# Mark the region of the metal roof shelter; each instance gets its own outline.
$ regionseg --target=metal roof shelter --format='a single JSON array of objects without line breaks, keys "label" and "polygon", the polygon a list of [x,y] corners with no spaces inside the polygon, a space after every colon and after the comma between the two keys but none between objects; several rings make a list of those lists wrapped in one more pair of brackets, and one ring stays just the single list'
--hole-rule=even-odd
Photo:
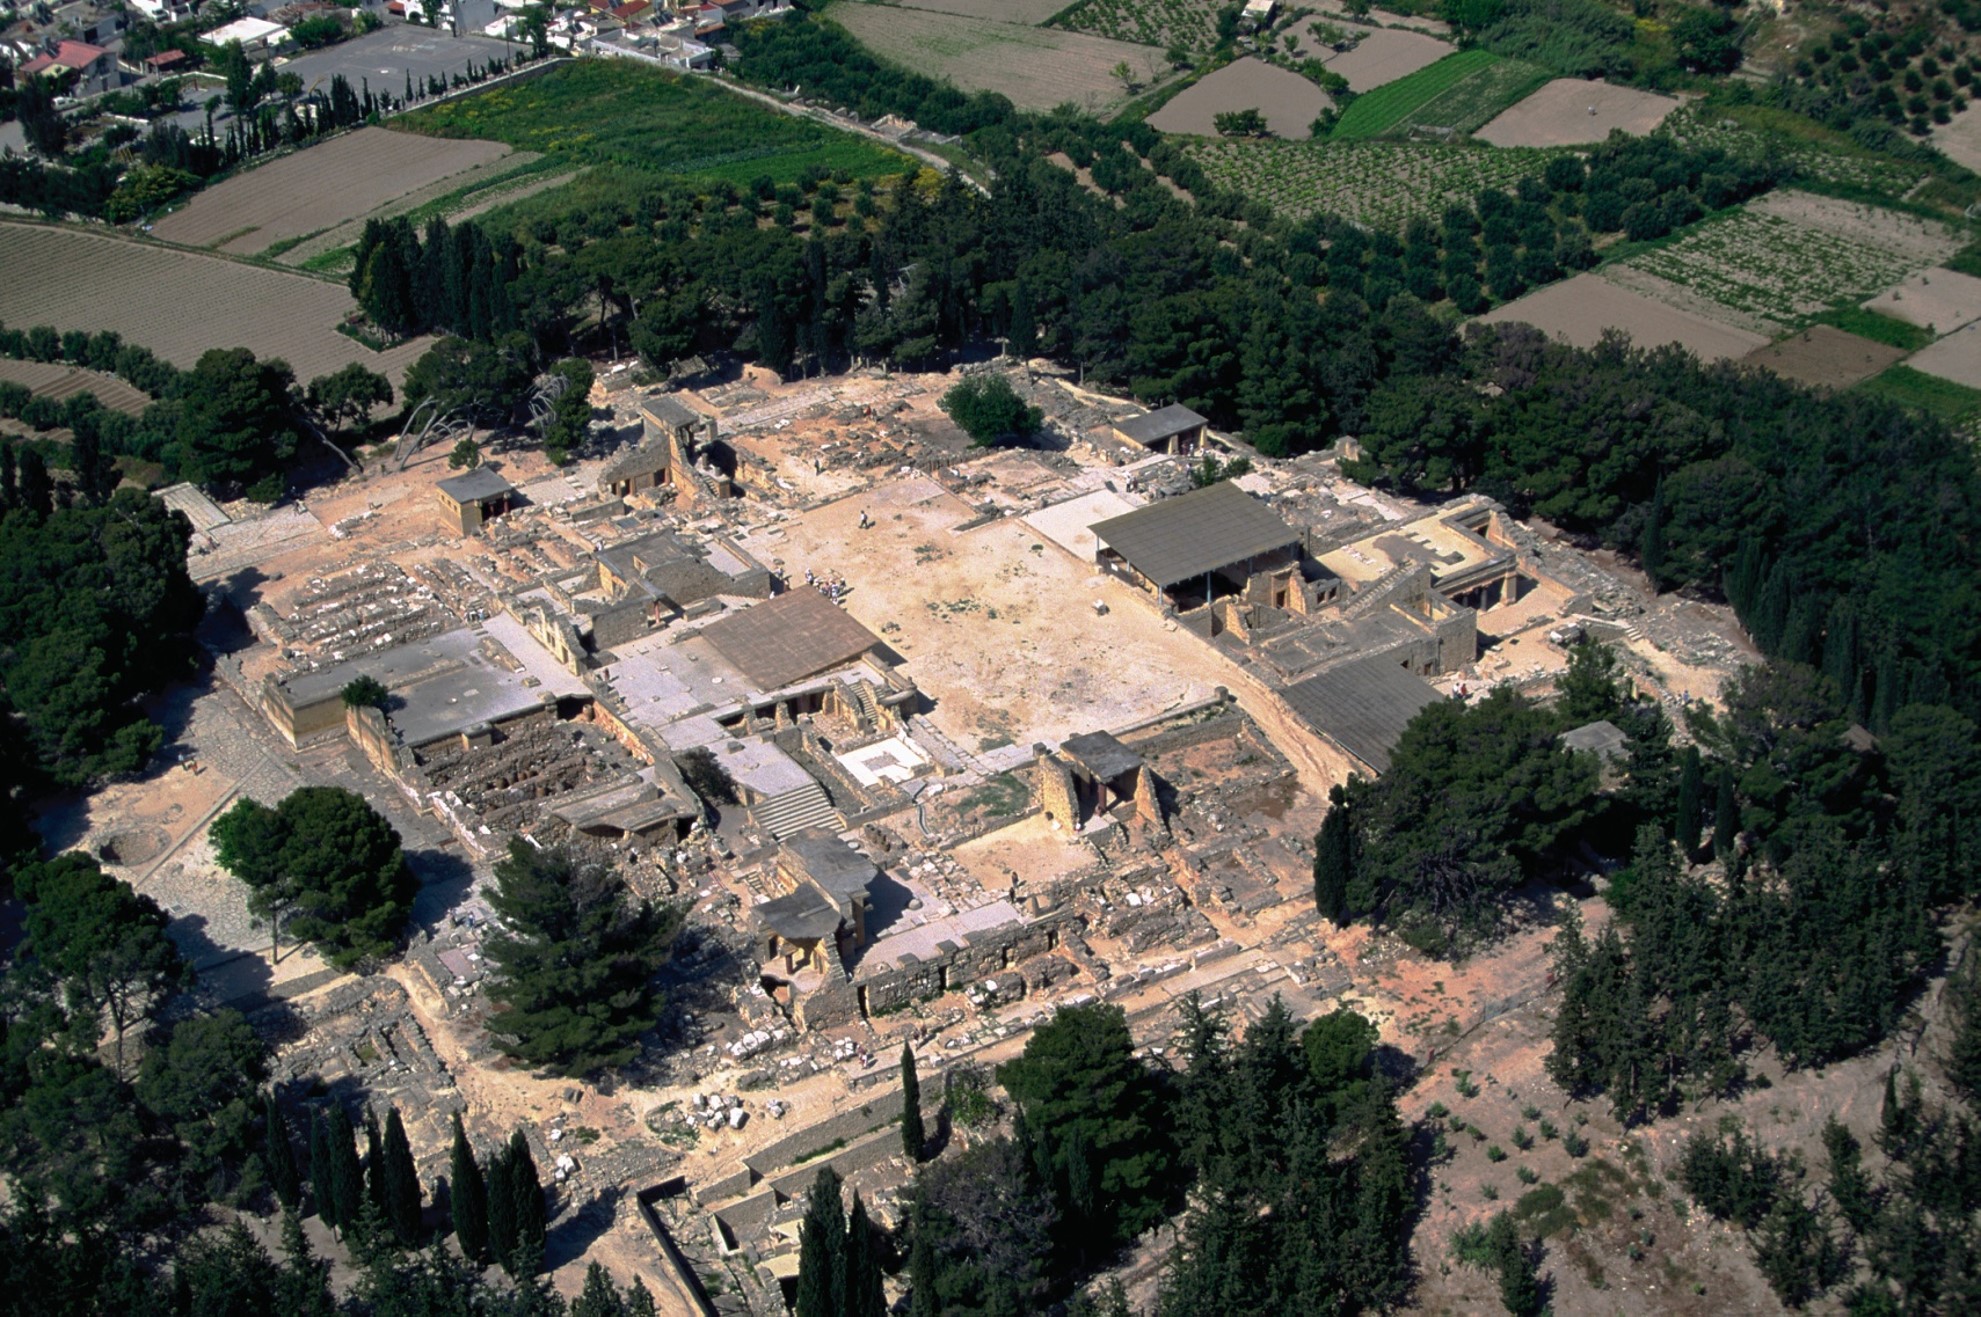
[{"label": "metal roof shelter", "polygon": [[841,913],[818,887],[806,882],[789,894],[759,904],[752,909],[759,925],[783,938],[800,941],[822,941],[833,936],[843,921]]},{"label": "metal roof shelter", "polygon": [[842,665],[881,645],[880,639],[851,616],[811,589],[789,592],[707,625],[701,634],[716,651],[762,691],[772,691]]},{"label": "metal roof shelter", "polygon": [[1389,771],[1391,752],[1407,725],[1421,710],[1443,698],[1435,688],[1387,657],[1375,656],[1335,666],[1280,692],[1294,712],[1322,735],[1378,773]]},{"label": "metal roof shelter", "polygon": [[1263,504],[1227,480],[1097,523],[1091,529],[1101,547],[1112,551],[1159,588],[1165,589],[1255,557],[1299,545],[1300,535]]},{"label": "metal roof shelter", "polygon": [[515,492],[513,486],[497,472],[484,466],[465,474],[440,481],[437,487],[460,504],[476,503]]},{"label": "metal roof shelter", "polygon": [[1062,751],[1098,780],[1110,782],[1117,778],[1136,771],[1141,767],[1142,759],[1110,733],[1103,731],[1079,735],[1063,742]]},{"label": "metal roof shelter", "polygon": [[1180,404],[1172,404],[1156,411],[1115,423],[1113,427],[1123,435],[1146,447],[1154,446],[1174,437],[1207,426],[1207,418]]},{"label": "metal roof shelter", "polygon": [[1560,744],[1568,749],[1593,753],[1606,763],[1621,760],[1627,754],[1628,738],[1620,729],[1607,720],[1598,720],[1564,732],[1558,738]]},{"label": "metal roof shelter", "polygon": [[836,896],[856,896],[865,893],[879,871],[874,862],[841,838],[823,829],[813,828],[801,831],[785,839],[784,846],[799,863],[808,877],[827,893]]},{"label": "metal roof shelter", "polygon": [[656,424],[676,429],[701,425],[707,418],[704,414],[684,404],[671,394],[664,394],[648,400],[641,405],[641,413]]}]

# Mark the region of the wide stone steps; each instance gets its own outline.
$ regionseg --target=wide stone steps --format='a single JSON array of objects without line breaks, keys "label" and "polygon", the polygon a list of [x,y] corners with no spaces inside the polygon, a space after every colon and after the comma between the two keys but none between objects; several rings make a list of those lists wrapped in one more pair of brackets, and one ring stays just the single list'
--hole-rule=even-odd
[{"label": "wide stone steps", "polygon": [[780,840],[807,828],[825,827],[838,832],[846,826],[843,816],[834,808],[822,787],[817,782],[808,782],[803,786],[766,799],[751,807],[751,814],[758,826]]}]

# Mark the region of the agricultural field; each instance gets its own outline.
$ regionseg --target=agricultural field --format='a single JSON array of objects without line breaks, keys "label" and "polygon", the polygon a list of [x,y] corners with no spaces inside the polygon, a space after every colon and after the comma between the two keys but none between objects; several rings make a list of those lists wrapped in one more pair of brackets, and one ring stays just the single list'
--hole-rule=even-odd
[{"label": "agricultural field", "polygon": [[[1952,373],[1948,375],[1930,373],[1914,359],[1896,366],[1858,386],[1860,392],[1921,410],[1940,417],[1952,425],[1966,429],[1971,437],[1981,422],[1981,389],[1958,381],[1959,374],[1974,378],[1981,363],[1981,354],[1970,350],[1962,361],[1945,360],[1936,364]],[[1966,330],[1953,338],[1969,337]]]},{"label": "agricultural field", "polygon": [[[1219,0],[1081,0],[1062,7],[1051,27],[1166,50],[1173,44],[1194,52],[1209,51],[1216,43],[1217,14],[1225,6]],[[943,0],[940,8],[952,3],[967,4],[972,0]]]},{"label": "agricultural field", "polygon": [[266,163],[197,194],[186,207],[158,221],[150,231],[165,241],[241,255],[253,255],[384,208],[406,194],[471,171],[496,165],[512,155],[512,148],[500,142],[440,139],[367,127]]},{"label": "agricultural field", "polygon": [[1904,349],[1848,333],[1829,325],[1817,325],[1751,353],[1744,361],[1767,369],[1791,381],[1809,386],[1845,388],[1884,372],[1906,355]]},{"label": "agricultural field", "polygon": [[24,385],[36,394],[59,402],[85,392],[93,394],[105,408],[134,416],[139,415],[151,401],[150,396],[114,376],[66,364],[0,358],[0,381]]},{"label": "agricultural field", "polygon": [[[1527,91],[1534,80],[1526,71],[1532,68],[1476,48],[1453,53],[1412,74],[1356,98],[1343,113],[1332,135],[1337,140],[1362,140],[1387,135],[1403,135],[1418,126],[1465,131],[1460,119],[1478,117],[1480,125]],[[1496,65],[1513,64],[1513,69],[1493,72]],[[1491,112],[1477,117],[1487,103]]]},{"label": "agricultural field", "polygon": [[190,368],[208,347],[248,346],[260,356],[286,359],[301,382],[357,361],[399,383],[407,366],[427,348],[429,340],[414,340],[382,353],[371,351],[335,328],[357,308],[348,291],[338,284],[203,253],[186,251],[98,232],[0,221],[0,321],[17,326],[51,325],[59,330],[114,331],[181,367]]},{"label": "agricultural field", "polygon": [[1981,172],[1981,107],[1971,103],[1967,109],[1953,115],[1950,122],[1933,128],[1930,135],[1930,144],[1956,163],[1968,169]]},{"label": "agricultural field", "polygon": [[1949,334],[1981,318],[1981,278],[1937,267],[1910,275],[1896,287],[1881,293],[1861,304],[1864,310],[1897,319],[1940,335]]},{"label": "agricultural field", "polygon": [[1666,119],[1659,132],[1689,146],[1716,146],[1742,158],[1753,158],[1771,152],[1808,178],[1895,197],[1905,195],[1927,177],[1928,171],[1919,165],[1880,156],[1859,146],[1847,136],[1786,112],[1758,106],[1726,107],[1707,113],[1692,105],[1683,105]]},{"label": "agricultural field", "polygon": [[1621,262],[1623,279],[1631,270],[1665,281],[1753,321],[1789,328],[1805,323],[1838,301],[1856,303],[1957,252],[1964,242],[1945,225],[1891,211],[1794,191],[1780,191],[1761,196],[1734,212],[1688,229],[1674,240]]},{"label": "agricultural field", "polygon": [[1323,62],[1328,70],[1343,77],[1352,91],[1361,94],[1391,83],[1431,66],[1452,53],[1450,44],[1437,38],[1416,32],[1377,29],[1362,34],[1352,50],[1324,55]]},{"label": "agricultural field", "polygon": [[1250,108],[1261,110],[1274,136],[1289,140],[1307,140],[1313,120],[1333,103],[1320,87],[1294,72],[1247,57],[1220,68],[1177,95],[1147,120],[1150,126],[1167,133],[1214,136],[1214,118],[1219,113]]},{"label": "agricultural field", "polygon": [[1474,146],[1390,142],[1306,143],[1220,140],[1188,143],[1188,152],[1219,186],[1239,191],[1292,219],[1328,211],[1372,228],[1398,231],[1411,217],[1437,218],[1450,203],[1471,200],[1482,188],[1509,188],[1519,177],[1540,172],[1551,152],[1524,150],[1496,150]]},{"label": "agricultural field", "polygon": [[[590,59],[565,64],[536,79],[492,88],[408,114],[395,121],[395,128],[443,139],[486,139],[542,154],[554,164],[614,164],[652,172],[698,176],[743,183],[764,175],[780,183],[795,181],[809,165],[873,178],[905,172],[911,165],[907,158],[857,136],[775,111],[704,81],[651,68],[628,60]],[[892,19],[966,21],[908,10],[877,10]]]},{"label": "agricultural field", "polygon": [[1046,111],[1068,103],[1100,116],[1110,114],[1125,104],[1131,94],[1111,70],[1125,62],[1139,87],[1149,87],[1171,73],[1162,50],[1083,34],[847,0],[825,12],[880,58],[970,92],[989,91],[1003,94],[1022,110]]},{"label": "agricultural field", "polygon": [[1067,7],[1068,0],[878,0],[882,3],[897,4],[901,7],[961,15],[995,21],[1027,25],[1043,25]]},{"label": "agricultural field", "polygon": [[1448,140],[1474,132],[1549,80],[1550,73],[1537,65],[1500,57],[1394,121],[1387,134],[1399,138],[1422,137]]},{"label": "agricultural field", "polygon": [[1981,388],[1981,326],[1971,325],[1950,334],[1909,357],[1904,364],[1918,372],[1973,388]]},{"label": "agricultural field", "polygon": [[1684,347],[1706,361],[1743,358],[1769,342],[1765,336],[1721,323],[1618,286],[1597,275],[1584,273],[1499,306],[1477,318],[1484,323],[1520,322],[1530,324],[1557,339],[1579,348],[1593,347],[1608,329],[1620,330],[1641,348],[1673,343]]},{"label": "agricultural field", "polygon": [[1600,82],[1566,78],[1551,81],[1473,132],[1476,139],[1498,146],[1568,146],[1601,143],[1616,129],[1632,136],[1647,136],[1681,103],[1674,98]]}]

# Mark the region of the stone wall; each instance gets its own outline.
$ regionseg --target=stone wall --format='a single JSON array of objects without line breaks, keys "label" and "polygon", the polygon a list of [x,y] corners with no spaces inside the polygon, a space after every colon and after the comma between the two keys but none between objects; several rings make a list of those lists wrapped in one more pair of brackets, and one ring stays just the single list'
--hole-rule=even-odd
[{"label": "stone wall", "polygon": [[1060,912],[1024,922],[967,934],[962,945],[940,943],[938,956],[926,959],[905,955],[900,966],[861,975],[855,983],[866,1016],[883,1015],[948,991],[955,991],[1010,970],[1028,959],[1057,949],[1069,931],[1076,935],[1085,922],[1074,912]]}]

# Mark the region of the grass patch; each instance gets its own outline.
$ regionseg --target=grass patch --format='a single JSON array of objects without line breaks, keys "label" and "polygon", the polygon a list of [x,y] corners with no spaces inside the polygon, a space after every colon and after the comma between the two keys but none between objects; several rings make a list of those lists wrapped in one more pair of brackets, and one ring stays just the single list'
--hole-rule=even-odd
[{"label": "grass patch", "polygon": [[1479,48],[1455,52],[1414,73],[1355,98],[1342,113],[1330,137],[1340,141],[1363,140],[1382,135],[1461,82],[1479,73],[1501,58]]},{"label": "grass patch", "polygon": [[1845,304],[1815,316],[1814,323],[1828,325],[1869,340],[1910,352],[1924,347],[1934,341],[1934,334],[1930,331],[1907,322],[1853,305]]},{"label": "grass patch", "polygon": [[342,246],[319,254],[304,261],[296,268],[309,273],[342,275],[349,272],[355,261],[355,246]]},{"label": "grass patch", "polygon": [[792,1158],[789,1165],[796,1166],[843,1149],[847,1144],[848,1140],[842,1136],[828,1143]]},{"label": "grass patch", "polygon": [[1970,276],[1981,277],[1981,243],[1976,243],[1962,250],[1943,263],[1944,267]]},{"label": "grass patch", "polygon": [[1023,812],[1030,802],[1030,792],[1023,782],[1008,772],[993,777],[959,804],[959,811],[981,813],[991,817],[1014,816]]},{"label": "grass patch", "polygon": [[1523,1227],[1523,1233],[1532,1237],[1551,1237],[1572,1232],[1579,1224],[1576,1212],[1569,1206],[1565,1192],[1556,1185],[1542,1185],[1521,1195],[1511,1210],[1517,1224]]},{"label": "grass patch", "polygon": [[915,166],[902,156],[856,136],[770,110],[706,82],[614,59],[568,63],[534,80],[489,89],[402,116],[394,127],[438,137],[491,139],[541,154],[557,168],[576,162],[619,165],[652,173],[694,176],[743,183],[764,175],[779,183],[796,181],[807,167],[876,178],[910,172]]},{"label": "grass patch", "polygon": [[1927,374],[1901,364],[1892,367],[1857,386],[1862,392],[1934,415],[1951,424],[1964,425],[1981,419],[1981,391]]}]

